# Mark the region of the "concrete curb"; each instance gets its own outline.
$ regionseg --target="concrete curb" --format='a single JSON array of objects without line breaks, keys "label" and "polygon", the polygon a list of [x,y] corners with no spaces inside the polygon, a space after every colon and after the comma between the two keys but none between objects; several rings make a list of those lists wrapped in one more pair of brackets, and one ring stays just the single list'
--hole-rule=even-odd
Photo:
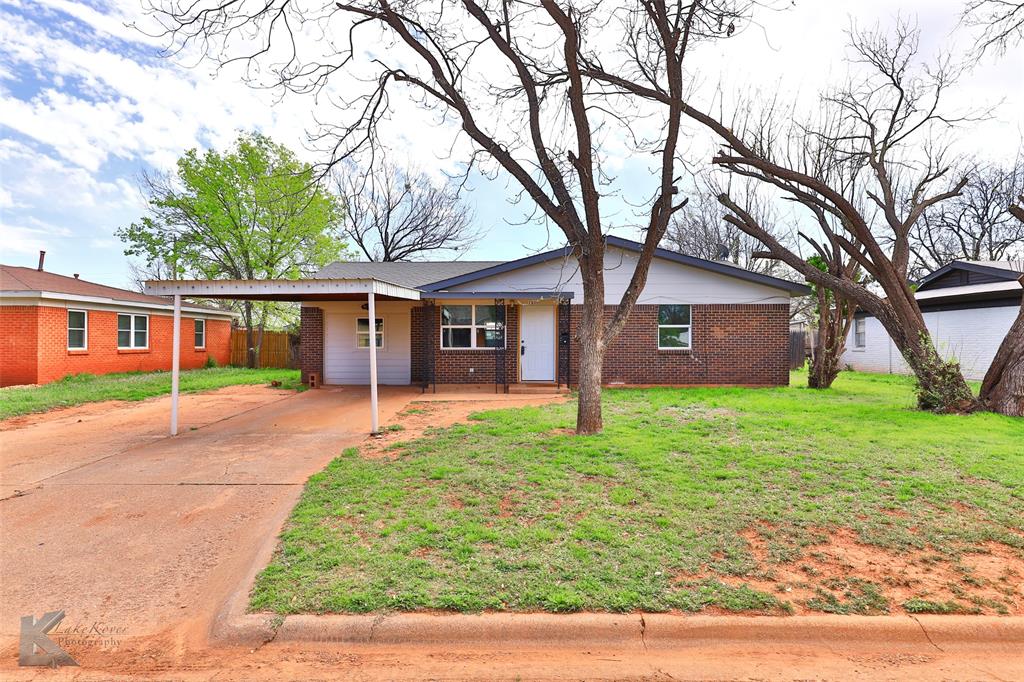
[{"label": "concrete curb", "polygon": [[967,651],[977,647],[992,651],[1018,652],[1024,649],[1024,617],[952,616],[809,616],[787,617],[763,616],[713,616],[666,614],[598,614],[494,613],[478,614],[398,613],[375,615],[296,615],[283,618],[265,614],[249,614],[221,620],[213,635],[219,643],[251,646],[272,642],[329,642],[368,645],[432,645],[481,647],[586,648],[597,647],[624,650],[672,649],[703,644],[727,645],[844,648],[872,644],[886,650],[916,650]]}]

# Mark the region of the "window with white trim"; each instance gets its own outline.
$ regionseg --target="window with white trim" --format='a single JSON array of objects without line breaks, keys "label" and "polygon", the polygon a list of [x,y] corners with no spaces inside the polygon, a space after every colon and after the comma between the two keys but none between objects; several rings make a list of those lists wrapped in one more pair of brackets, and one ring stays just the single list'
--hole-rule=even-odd
[{"label": "window with white trim", "polygon": [[86,310],[74,310],[68,309],[67,331],[68,335],[67,342],[67,346],[68,350],[87,350],[87,333],[88,315]]},{"label": "window with white trim", "polygon": [[862,317],[859,318],[855,318],[854,323],[854,348],[866,348],[866,319]]},{"label": "window with white trim", "polygon": [[119,349],[148,349],[148,315],[118,314],[117,319],[117,340]]},{"label": "window with white trim", "polygon": [[441,309],[441,348],[497,348],[505,346],[505,334],[504,325],[498,322],[497,305],[443,305]]},{"label": "window with white trim", "polygon": [[691,348],[691,306],[686,304],[672,304],[670,305],[659,305],[658,316],[658,349],[663,350],[686,350]]},{"label": "window with white trim", "polygon": [[205,348],[205,319],[194,319],[194,347],[197,349],[201,349]]},{"label": "window with white trim", "polygon": [[[356,342],[357,348],[369,348],[369,338],[370,334],[369,325],[369,318],[357,318]],[[384,346],[384,322],[382,318],[375,318],[375,329],[376,347],[381,350]]]}]

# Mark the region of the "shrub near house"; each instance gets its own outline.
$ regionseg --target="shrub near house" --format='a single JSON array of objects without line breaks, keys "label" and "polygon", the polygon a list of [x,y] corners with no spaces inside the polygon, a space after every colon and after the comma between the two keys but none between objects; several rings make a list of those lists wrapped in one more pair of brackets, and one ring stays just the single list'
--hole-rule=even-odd
[{"label": "shrub near house", "polygon": [[[172,303],[166,299],[93,283],[36,269],[3,265],[0,269],[0,386],[51,382],[73,374],[104,374],[116,372],[167,370],[171,368],[173,328]],[[185,304],[182,309],[180,366],[185,369],[204,367],[211,358],[220,365],[228,363],[230,329],[234,314],[227,311]]]}]

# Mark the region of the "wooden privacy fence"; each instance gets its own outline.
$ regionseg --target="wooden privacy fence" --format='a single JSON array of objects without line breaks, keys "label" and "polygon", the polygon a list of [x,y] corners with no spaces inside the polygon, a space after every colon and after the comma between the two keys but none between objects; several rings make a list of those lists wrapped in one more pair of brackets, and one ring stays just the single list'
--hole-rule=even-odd
[{"label": "wooden privacy fence", "polygon": [[789,340],[789,361],[790,369],[797,369],[803,366],[805,362],[807,353],[806,344],[807,343],[806,332],[791,330]]},{"label": "wooden privacy fence", "polygon": [[[265,368],[297,368],[298,335],[282,332],[264,331],[260,348],[258,366]],[[230,365],[245,366],[247,361],[246,328],[236,328],[231,330],[230,345]]]}]

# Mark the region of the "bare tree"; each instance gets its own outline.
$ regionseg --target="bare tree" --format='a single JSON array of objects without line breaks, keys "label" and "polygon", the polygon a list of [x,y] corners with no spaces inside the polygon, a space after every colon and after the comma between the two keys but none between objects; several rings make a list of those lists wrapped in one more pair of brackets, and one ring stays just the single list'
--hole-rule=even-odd
[{"label": "bare tree", "polygon": [[[811,283],[815,294],[817,326],[811,364],[808,374],[808,387],[816,389],[830,388],[839,374],[841,360],[857,309],[856,305],[851,299],[832,290],[823,285]],[[853,280],[858,279],[858,266],[855,260],[838,250],[827,253],[829,260],[819,254],[808,259],[808,263],[837,278]]]},{"label": "bare tree", "polygon": [[175,274],[174,269],[162,260],[155,260],[152,262],[145,262],[129,261],[128,265],[129,269],[129,278],[132,289],[140,293],[144,293],[147,280],[168,280],[175,279]]},{"label": "bare tree", "polygon": [[1009,166],[970,164],[961,173],[968,181],[961,194],[927,211],[909,233],[913,257],[911,274],[917,279],[954,260],[1008,260],[1024,256],[1024,223],[1011,215],[1010,208],[1019,194],[1024,193],[1024,154]]},{"label": "bare tree", "polygon": [[438,185],[425,174],[417,172],[406,172],[389,163],[382,163],[380,169],[363,172],[335,172],[336,189],[344,198],[346,210],[343,231],[369,260],[390,262],[412,260],[436,251],[459,252],[468,249],[482,237],[482,233],[473,227],[473,212],[460,198],[458,188],[454,183]]},{"label": "bare tree", "polygon": [[[322,129],[316,140],[329,141],[336,162],[377,143],[377,124],[387,115],[393,90],[415,99],[438,120],[453,120],[475,150],[471,165],[484,164],[513,178],[546,222],[562,232],[579,266],[584,292],[578,335],[579,356],[577,432],[594,433],[602,429],[601,374],[605,349],[621,331],[646,281],[650,263],[673,214],[686,202],[677,198],[684,95],[688,70],[683,65],[695,41],[729,37],[755,0],[706,0],[672,3],[653,0],[560,4],[555,0],[458,0],[355,0],[299,4],[284,0],[156,0],[155,15],[163,22],[174,49],[197,48],[223,63],[240,60],[252,66],[250,73],[268,74],[287,92],[319,92],[358,65],[375,73],[370,90],[357,93],[337,111],[338,121]],[[646,232],[634,272],[621,298],[606,317],[604,270],[606,219],[600,203],[612,180],[603,170],[605,158],[625,140],[639,158],[653,159],[647,199],[636,212]],[[591,74],[616,73],[616,84]],[[312,31],[327,40],[308,40]]]},{"label": "bare tree", "polygon": [[[943,411],[971,409],[975,402],[957,363],[940,358],[908,281],[910,232],[927,210],[960,193],[968,179],[952,176],[952,161],[941,134],[969,118],[944,110],[943,95],[960,74],[947,58],[925,68],[917,63],[919,31],[901,21],[891,37],[880,30],[850,30],[852,60],[867,73],[822,98],[828,115],[823,125],[803,127],[803,149],[796,149],[796,162],[778,149],[780,139],[787,139],[773,113],[727,124],[687,104],[683,113],[713,130],[724,142],[725,148],[713,157],[713,163],[739,175],[755,178],[807,209],[814,217],[822,235],[817,247],[823,258],[842,252],[854,261],[883,292],[884,297],[843,272],[823,272],[778,241],[751,213],[724,192],[718,199],[731,211],[728,220],[764,243],[771,255],[794,268],[814,284],[824,286],[874,315],[885,328],[917,378],[919,406]],[[817,153],[853,167],[854,172],[839,176],[857,178],[880,217],[876,222],[851,200],[848,191],[814,171]],[[890,238],[891,249],[884,248],[884,237]],[[614,75],[602,74],[614,83]]]},{"label": "bare tree", "polygon": [[1013,0],[968,0],[962,14],[962,22],[967,26],[980,29],[974,53],[979,57],[989,50],[1002,54],[1010,47],[1019,44],[1024,36],[1024,3]]},{"label": "bare tree", "polygon": [[[716,196],[724,190],[714,179],[709,179],[698,186],[686,208],[675,215],[666,232],[665,243],[668,247],[685,254],[710,260],[726,261],[747,270],[775,276],[784,276],[791,271],[774,259],[757,257],[764,249],[759,241],[725,219],[726,211],[718,201]],[[740,189],[746,196],[745,204],[754,212],[765,214],[761,223],[774,225],[778,222],[771,203],[758,196],[755,188],[745,187]]]}]

